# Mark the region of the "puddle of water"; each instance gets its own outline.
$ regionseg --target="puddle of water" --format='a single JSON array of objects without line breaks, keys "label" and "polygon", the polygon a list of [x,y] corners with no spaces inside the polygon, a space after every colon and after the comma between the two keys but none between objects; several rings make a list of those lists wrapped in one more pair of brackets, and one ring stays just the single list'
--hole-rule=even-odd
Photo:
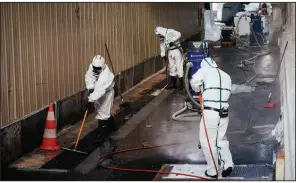
[{"label": "puddle of water", "polygon": [[150,95],[154,96],[158,96],[161,92],[161,90],[159,89],[156,90]]},{"label": "puddle of water", "polygon": [[257,84],[260,84],[258,85],[263,84],[269,84],[273,83],[275,79],[271,78],[257,78],[256,80]]},{"label": "puddle of water", "polygon": [[231,91],[232,89],[232,94],[244,93],[244,92],[248,93],[254,91],[255,91],[255,87],[253,87],[245,85],[241,84],[243,85],[232,84],[232,88]]}]

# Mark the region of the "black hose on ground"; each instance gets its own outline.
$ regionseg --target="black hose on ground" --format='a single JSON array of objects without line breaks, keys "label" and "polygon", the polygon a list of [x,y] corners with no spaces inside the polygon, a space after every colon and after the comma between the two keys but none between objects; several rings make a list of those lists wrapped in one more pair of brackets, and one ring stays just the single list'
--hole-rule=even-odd
[{"label": "black hose on ground", "polygon": [[194,99],[191,94],[189,88],[189,81],[188,77],[190,69],[194,66],[193,65],[191,62],[187,62],[186,64],[185,75],[183,78],[184,80],[184,84],[186,92],[189,98],[194,105],[198,108],[200,108],[200,104],[195,100]]}]

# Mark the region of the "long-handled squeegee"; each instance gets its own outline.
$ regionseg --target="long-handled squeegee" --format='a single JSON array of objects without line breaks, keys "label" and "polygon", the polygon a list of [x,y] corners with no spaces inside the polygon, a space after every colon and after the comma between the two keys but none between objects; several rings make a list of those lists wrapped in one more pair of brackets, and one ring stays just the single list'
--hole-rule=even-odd
[{"label": "long-handled squeegee", "polygon": [[84,154],[86,154],[87,156],[88,153],[76,150],[80,137],[84,124],[88,111],[89,110],[86,110],[82,123],[80,129],[77,139],[75,145],[74,149],[70,149],[68,148],[62,147],[62,149],[70,151],[79,153]]}]

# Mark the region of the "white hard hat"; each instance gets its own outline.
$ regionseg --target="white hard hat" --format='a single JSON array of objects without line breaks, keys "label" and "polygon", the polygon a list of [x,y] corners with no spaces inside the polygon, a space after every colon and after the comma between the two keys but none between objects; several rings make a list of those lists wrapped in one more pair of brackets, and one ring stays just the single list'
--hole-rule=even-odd
[{"label": "white hard hat", "polygon": [[97,55],[93,58],[92,65],[95,67],[99,67],[104,68],[105,64],[105,60],[104,57],[101,56],[101,55]]}]

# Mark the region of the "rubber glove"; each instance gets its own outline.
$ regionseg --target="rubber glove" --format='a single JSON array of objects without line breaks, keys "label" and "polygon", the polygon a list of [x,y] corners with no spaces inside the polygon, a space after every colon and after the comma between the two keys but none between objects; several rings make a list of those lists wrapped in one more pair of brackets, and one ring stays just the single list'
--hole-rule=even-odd
[{"label": "rubber glove", "polygon": [[88,101],[89,103],[93,103],[94,101],[89,97],[88,96]]},{"label": "rubber glove", "polygon": [[88,91],[89,95],[92,93],[93,93],[94,89],[89,89]]}]

